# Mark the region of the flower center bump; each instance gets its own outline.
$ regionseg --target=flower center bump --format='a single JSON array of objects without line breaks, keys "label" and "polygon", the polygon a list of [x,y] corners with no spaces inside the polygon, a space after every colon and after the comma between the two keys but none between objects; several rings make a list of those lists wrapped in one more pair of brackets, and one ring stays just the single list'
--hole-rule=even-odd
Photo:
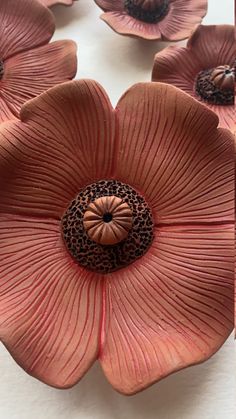
[{"label": "flower center bump", "polygon": [[132,211],[127,203],[120,198],[115,196],[103,196],[90,203],[84,215],[83,221],[84,227],[91,240],[103,245],[113,245],[119,243],[127,237],[132,225]]},{"label": "flower center bump", "polygon": [[144,22],[153,24],[157,23],[163,19],[167,15],[169,8],[169,0],[124,0],[124,6],[127,13],[134,18]]},{"label": "flower center bump", "polygon": [[71,203],[65,212],[62,218],[62,232],[67,249],[75,260],[81,265],[90,270],[105,274],[116,270],[126,266],[133,262],[140,257],[146,252],[153,240],[153,228],[152,213],[143,197],[128,185],[115,180],[102,180],[85,187],[76,197]]},{"label": "flower center bump", "polygon": [[4,63],[1,59],[0,61],[0,80],[1,80],[4,74]]},{"label": "flower center bump", "polygon": [[234,105],[235,75],[235,68],[228,65],[223,65],[212,69],[202,71],[198,74],[196,82],[195,89],[196,93],[204,100],[209,103],[219,105]]}]

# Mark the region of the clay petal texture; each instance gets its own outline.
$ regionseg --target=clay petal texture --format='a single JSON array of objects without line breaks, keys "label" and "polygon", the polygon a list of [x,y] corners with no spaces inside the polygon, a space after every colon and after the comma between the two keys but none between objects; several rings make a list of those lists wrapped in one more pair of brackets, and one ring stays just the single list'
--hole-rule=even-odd
[{"label": "clay petal texture", "polygon": [[[21,121],[4,123],[0,128],[0,338],[20,365],[28,372],[46,383],[61,388],[70,387],[79,380],[96,359],[100,359],[104,371],[108,379],[117,390],[125,394],[133,394],[175,371],[207,359],[223,344],[233,327],[234,238],[234,152],[233,135],[227,130],[217,129],[218,119],[214,113],[174,87],[158,83],[145,83],[134,86],[125,93],[114,112],[104,90],[94,81],[82,80],[57,86],[24,105],[21,112]],[[125,182],[145,198],[154,216],[154,240],[146,253],[127,267],[105,275],[97,274],[79,266],[69,254],[61,234],[61,217],[81,189],[94,181],[110,178]]]},{"label": "clay petal texture", "polygon": [[[52,14],[38,2],[34,0],[21,0],[16,2],[15,0],[4,0],[0,2],[0,37],[1,41],[0,50],[0,55],[1,59],[5,59],[17,53],[48,43],[52,36],[55,28],[54,20]],[[14,15],[12,12],[14,9]]]},{"label": "clay petal texture", "polygon": [[53,6],[57,4],[61,4],[63,5],[70,6],[74,4],[72,3],[76,0],[39,0],[43,5],[49,7]]},{"label": "clay petal texture", "polygon": [[[50,88],[60,83],[64,82],[73,78],[76,73],[77,66],[76,53],[76,44],[71,41],[59,41],[27,51],[7,59],[4,64],[4,77],[0,84],[1,96],[13,111],[14,115],[18,115],[23,104],[28,100],[40,94]],[[2,120],[6,120],[5,115],[3,115]],[[1,120],[1,112],[0,117]]]},{"label": "clay petal texture", "polygon": [[[200,25],[189,40],[186,48],[176,46],[167,48],[156,54],[153,68],[152,77],[152,81],[162,82],[174,85],[192,96],[201,102],[202,100],[196,93],[195,88],[195,84],[198,73],[204,70],[211,69],[223,65],[229,65],[233,67],[236,55],[236,48],[234,36],[234,27],[230,25],[206,26]],[[219,126],[230,129],[234,133],[236,130],[236,109],[235,105],[220,106],[205,102],[202,102],[219,116]]]},{"label": "clay petal texture", "polygon": [[103,343],[100,358],[103,369],[108,379],[117,390],[126,394],[132,394],[167,375],[188,365],[197,363],[206,359],[219,348],[232,328],[233,308],[233,280],[234,264],[233,229],[229,227],[213,227],[174,227],[157,230],[155,240],[148,254],[143,257],[141,263],[137,262],[124,271],[119,271],[109,276],[106,282],[107,298],[107,315],[104,333],[105,339]]},{"label": "clay petal texture", "polygon": [[107,12],[101,15],[101,19],[105,21],[112,29],[118,33],[125,35],[130,35],[146,39],[151,40],[161,39],[161,34],[160,29],[158,25],[150,24],[140,21],[124,13],[120,12]]},{"label": "clay petal texture", "polygon": [[105,11],[124,11],[124,0],[115,0],[117,1],[109,0],[95,0],[95,2],[99,7]]},{"label": "clay petal texture", "polygon": [[115,116],[108,99],[103,90],[96,83],[84,81],[73,84],[69,82],[55,88],[44,94],[36,101],[32,100],[23,107],[21,117],[24,123],[17,122],[10,124],[6,123],[0,133],[0,173],[3,187],[0,204],[0,212],[8,213],[12,211],[16,214],[21,213],[31,215],[39,215],[60,218],[71,201],[78,193],[79,189],[97,179],[109,178],[112,172],[114,152]]},{"label": "clay petal texture", "polygon": [[[71,79],[75,76],[77,68],[76,55],[76,45],[71,41],[60,41],[48,44],[53,34],[55,27],[53,14],[36,0],[3,0],[0,5],[0,35],[1,39],[0,54],[0,61],[3,62],[3,70],[0,79],[0,93],[1,101],[5,102],[0,109],[0,123],[13,118],[19,118],[19,111],[24,102],[42,93],[49,88],[60,83],[65,82]],[[11,116],[6,111],[9,107]]]},{"label": "clay petal texture", "polygon": [[15,115],[13,115],[13,114],[9,107],[1,97],[0,98],[0,121],[11,120],[16,119]]},{"label": "clay petal texture", "polygon": [[18,363],[30,374],[49,384],[59,387],[69,387],[77,382],[96,359],[98,351],[101,310],[101,282],[93,279],[94,275],[75,264],[66,251],[61,238],[60,227],[58,221],[26,217],[16,217],[0,214],[0,257],[2,261],[0,271],[1,280],[0,287],[0,338]]},{"label": "clay petal texture", "polygon": [[[156,224],[167,223],[202,223],[231,221],[235,218],[233,205],[234,193],[232,163],[233,147],[231,134],[224,131],[217,130],[218,119],[216,115],[184,93],[174,87],[156,83],[146,83],[134,86],[123,96],[117,106],[120,126],[119,131],[119,136],[120,147],[117,159],[117,169],[116,176],[134,186],[138,190],[142,190],[153,211]],[[143,123],[137,124],[137,120]],[[222,152],[224,157],[222,162]]]},{"label": "clay petal texture", "polygon": [[186,2],[186,0],[175,0],[170,3],[169,11],[167,15],[163,20],[158,23],[162,36],[162,38],[170,41],[174,41],[188,38],[194,29],[198,26],[202,19],[205,15],[207,11],[207,0],[190,0]]},{"label": "clay petal texture", "polygon": [[173,41],[179,40],[187,38],[200,22],[207,12],[207,0],[190,0],[187,2],[184,0],[178,0],[170,1],[168,13],[162,20],[155,24],[153,23],[147,23],[132,17],[126,13],[124,6],[124,2],[120,1],[116,2],[109,0],[94,0],[105,12],[100,16],[112,29],[121,34],[125,35],[129,35],[151,40],[162,39]]},{"label": "clay petal texture", "polygon": [[193,51],[196,58],[201,64],[203,69],[207,69],[216,67],[220,65],[233,65],[235,60],[236,52],[236,48],[234,34],[234,25],[211,25],[207,26],[203,25],[200,25],[188,41],[187,46],[188,49]]},{"label": "clay petal texture", "polygon": [[194,53],[183,47],[170,46],[156,54],[153,69],[152,76],[152,80],[155,81],[166,83],[173,85],[184,91],[192,96],[195,96],[194,85],[194,81],[198,74],[202,69],[201,65],[194,56]]},{"label": "clay petal texture", "polygon": [[224,106],[220,107],[216,105],[210,105],[208,106],[211,110],[215,112],[219,118],[219,125],[232,131],[233,134],[236,135],[236,106],[235,104],[231,106]]}]

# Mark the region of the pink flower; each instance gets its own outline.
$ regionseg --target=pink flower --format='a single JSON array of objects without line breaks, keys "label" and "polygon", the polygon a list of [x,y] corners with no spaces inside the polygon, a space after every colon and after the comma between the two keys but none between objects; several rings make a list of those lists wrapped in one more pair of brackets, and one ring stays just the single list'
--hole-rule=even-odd
[{"label": "pink flower", "polygon": [[35,0],[1,0],[0,5],[0,37],[1,41],[0,52],[0,122],[18,117],[20,109],[24,102],[40,94],[49,88],[59,83],[72,79],[76,73],[76,46],[74,42],[70,41],[60,41],[49,43],[55,29],[54,19],[52,13]]},{"label": "pink flower", "polygon": [[60,4],[68,6],[71,6],[75,0],[39,0],[42,4],[48,7],[55,6],[53,5]]},{"label": "pink flower", "polygon": [[235,84],[235,71],[236,45],[234,35],[234,27],[230,25],[206,26],[200,25],[189,40],[186,47],[171,46],[156,54],[154,64],[152,78],[153,81],[159,81],[175,85],[200,101],[203,102],[218,115],[221,127],[231,128],[232,132],[236,132]]},{"label": "pink flower", "polygon": [[105,92],[95,81],[82,80],[57,86],[23,106],[19,120],[0,125],[0,338],[15,359],[28,373],[53,386],[64,388],[74,385],[98,358],[110,383],[120,392],[130,394],[137,392],[169,374],[187,366],[204,361],[219,349],[233,328],[234,232],[234,173],[233,136],[229,131],[217,129],[218,119],[216,115],[186,94],[171,86],[157,83],[138,84],[125,93],[114,111]]},{"label": "pink flower", "polygon": [[113,30],[123,35],[129,35],[151,40],[157,40],[161,39],[165,40],[174,41],[188,38],[192,32],[197,26],[205,15],[207,11],[207,0],[119,0],[115,1],[111,0],[94,0],[104,11],[101,17]]}]

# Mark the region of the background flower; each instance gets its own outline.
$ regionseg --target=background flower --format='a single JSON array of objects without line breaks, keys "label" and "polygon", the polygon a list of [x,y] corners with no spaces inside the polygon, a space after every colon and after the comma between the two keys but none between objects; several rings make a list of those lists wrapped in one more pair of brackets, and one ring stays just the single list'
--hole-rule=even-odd
[{"label": "background flower", "polygon": [[140,37],[145,39],[154,40],[160,39],[172,41],[180,40],[189,37],[191,33],[201,21],[207,11],[207,0],[120,0],[116,1],[110,0],[94,0],[104,11],[101,17],[109,26],[117,32],[124,35],[130,35]]},{"label": "background flower", "polygon": [[[18,363],[29,373],[51,385],[63,388],[74,385],[98,357],[108,379],[117,390],[126,394],[137,392],[174,371],[205,360],[221,346],[233,327],[234,225],[234,173],[233,144],[231,132],[217,128],[218,120],[217,116],[184,93],[171,86],[157,83],[138,84],[124,94],[114,111],[104,90],[96,82],[80,80],[58,86],[23,106],[20,121],[8,122],[0,127],[0,337]],[[76,231],[70,217],[68,230],[63,221],[68,213],[77,217],[86,210],[84,188],[90,197],[98,192],[104,179],[111,179],[112,189],[116,180],[129,186],[125,195],[132,198],[131,187],[141,196],[145,199],[152,212],[154,237],[150,246],[141,257],[126,266],[104,275],[93,271],[76,262],[66,244],[65,227],[76,239]],[[140,249],[139,234],[134,241]],[[87,187],[95,182],[96,188]],[[103,256],[103,248],[98,259]]]},{"label": "background flower", "polygon": [[59,4],[70,6],[72,5],[75,0],[39,0],[42,4],[48,7],[50,7],[54,5]]},{"label": "background flower", "polygon": [[[156,54],[154,64],[152,76],[152,80],[172,84],[186,92],[198,100],[203,102],[218,115],[221,126],[231,129],[233,133],[236,132],[235,83],[235,71],[236,45],[234,35],[234,26],[229,25],[207,26],[200,25],[189,40],[186,47],[171,46]],[[213,71],[218,74],[216,78],[212,81],[207,78],[207,72],[211,75]],[[197,80],[201,75],[201,84],[205,86],[199,91]],[[231,84],[224,87],[222,84],[223,80],[231,80]],[[225,95],[221,92],[225,91]],[[224,102],[228,97],[228,101]]]},{"label": "background flower", "polygon": [[19,116],[20,109],[24,102],[38,95],[49,88],[57,84],[73,78],[76,73],[76,44],[71,41],[59,41],[48,44],[54,32],[55,26],[53,16],[50,11],[45,8],[37,0],[2,0],[0,3],[0,122]]}]

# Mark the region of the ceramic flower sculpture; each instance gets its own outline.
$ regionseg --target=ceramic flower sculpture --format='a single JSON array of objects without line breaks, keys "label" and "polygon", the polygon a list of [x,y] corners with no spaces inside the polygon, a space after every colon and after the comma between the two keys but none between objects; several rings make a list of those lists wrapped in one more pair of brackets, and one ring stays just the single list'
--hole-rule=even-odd
[{"label": "ceramic flower sculpture", "polygon": [[76,0],[39,0],[42,4],[48,7],[49,7],[53,6],[57,4],[63,4],[61,5],[71,6],[74,2]]},{"label": "ceramic flower sculpture", "polygon": [[235,80],[236,41],[234,35],[234,26],[229,25],[207,26],[200,25],[188,42],[186,47],[171,46],[156,54],[155,59],[152,76],[152,81],[159,81],[172,84],[188,93],[212,109],[218,116],[220,121],[220,125],[230,129],[236,133]]},{"label": "ceramic flower sculpture", "polygon": [[72,79],[76,73],[76,44],[71,41],[58,41],[49,43],[55,29],[54,18],[50,11],[35,0],[0,0],[0,122],[18,117],[20,109],[24,102],[38,95],[49,88],[59,83]]},{"label": "ceramic flower sculpture", "polygon": [[110,27],[118,33],[142,38],[152,40],[164,40],[175,41],[188,38],[197,26],[205,15],[207,11],[207,0],[116,0],[94,0],[101,9],[105,12],[101,15],[101,19],[105,21]]},{"label": "ceramic flower sculpture", "polygon": [[157,83],[137,84],[125,93],[114,111],[104,90],[95,81],[81,80],[57,86],[24,105],[20,115],[21,121],[8,122],[0,126],[0,338],[15,359],[28,373],[53,386],[64,388],[74,385],[98,358],[109,381],[120,393],[129,394],[137,392],[175,371],[207,359],[223,344],[233,327],[234,229],[234,174],[233,135],[227,130],[217,129],[218,119],[215,114],[187,95],[174,87]]}]

